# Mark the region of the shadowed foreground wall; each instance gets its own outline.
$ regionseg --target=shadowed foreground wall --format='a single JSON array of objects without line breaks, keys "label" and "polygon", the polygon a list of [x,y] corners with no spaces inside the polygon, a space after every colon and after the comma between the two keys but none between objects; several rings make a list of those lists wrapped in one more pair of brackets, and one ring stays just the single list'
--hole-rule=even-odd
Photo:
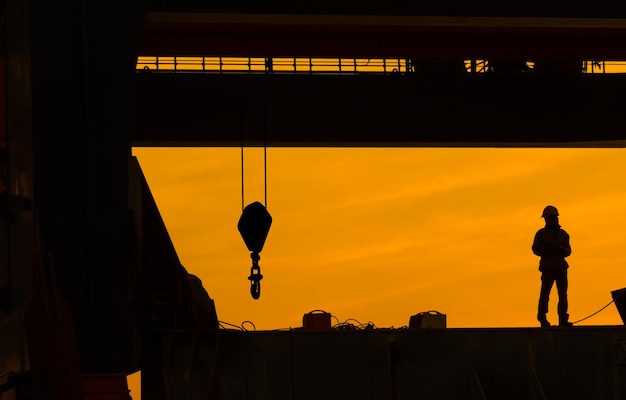
[{"label": "shadowed foreground wall", "polygon": [[[238,399],[379,399],[441,398],[446,399],[571,399],[575,398],[616,399],[626,395],[626,328],[610,327],[499,329],[454,329],[432,330],[386,329],[330,331],[220,331],[214,348],[215,364],[205,364],[189,372],[187,385],[196,386],[212,382],[219,398]],[[203,338],[204,333],[171,333],[169,340],[211,344]],[[183,347],[174,347],[179,349],[178,354],[169,354],[169,359],[184,362],[180,366],[173,362],[170,367],[173,372],[183,365],[199,365],[184,356]],[[199,369],[204,369],[208,373],[203,376]]]}]

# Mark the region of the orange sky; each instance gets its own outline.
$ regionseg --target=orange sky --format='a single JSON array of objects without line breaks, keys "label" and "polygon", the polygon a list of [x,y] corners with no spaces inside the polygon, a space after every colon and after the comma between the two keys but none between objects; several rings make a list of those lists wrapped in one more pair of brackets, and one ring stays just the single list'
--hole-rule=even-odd
[{"label": "orange sky", "polygon": [[[249,294],[250,256],[236,228],[241,211],[240,148],[152,149],[134,149],[150,185],[183,265],[200,279],[216,303],[219,320],[238,325],[249,319],[259,330],[302,326],[302,314],[318,308],[330,312],[341,322],[351,317],[363,323],[372,322],[378,327],[406,326],[411,315],[434,309],[446,314],[448,327],[536,327],[536,305],[539,287],[538,258],[529,250],[535,231],[544,225],[540,212],[547,203],[559,207],[562,226],[570,233],[573,251],[570,261],[570,314],[573,321],[583,318],[610,301],[610,291],[626,286],[624,241],[626,194],[624,150],[620,149],[297,149],[271,148],[267,150],[268,209],[274,220],[260,260],[263,275],[261,300],[253,301]],[[245,204],[264,198],[262,149],[245,149]],[[622,323],[614,306],[583,323],[595,325]],[[555,320],[555,302],[551,302],[550,316]]]},{"label": "orange sky", "polygon": [[[570,313],[572,322],[584,318],[611,301],[610,291],[626,287],[626,212],[625,149],[486,149],[454,148],[370,149],[268,148],[267,153],[268,209],[274,220],[260,260],[263,275],[261,300],[254,301],[249,293],[250,256],[236,228],[242,210],[240,148],[145,148],[133,150],[142,167],[181,260],[188,271],[200,277],[210,296],[215,300],[219,320],[236,325],[251,320],[259,330],[301,327],[303,314],[321,308],[342,322],[352,317],[363,324],[371,322],[380,328],[406,326],[412,314],[435,309],[447,315],[447,327],[537,327],[536,315],[539,286],[538,258],[530,250],[535,232],[544,225],[540,212],[547,203],[559,207],[561,226],[570,233],[573,252],[569,259]],[[262,149],[245,149],[245,204],[264,199]],[[614,304],[581,325],[622,324]],[[549,319],[556,323],[556,288],[552,291]],[[128,380],[138,399],[137,377]]]}]

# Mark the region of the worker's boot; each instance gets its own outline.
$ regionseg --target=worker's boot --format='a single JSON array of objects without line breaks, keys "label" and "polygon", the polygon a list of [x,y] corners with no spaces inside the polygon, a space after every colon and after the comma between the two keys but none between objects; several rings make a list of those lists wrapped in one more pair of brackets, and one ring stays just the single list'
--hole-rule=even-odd
[{"label": "worker's boot", "polygon": [[561,314],[563,315],[559,315],[559,326],[562,327],[569,327],[573,326],[573,322],[569,322],[569,314]]},{"label": "worker's boot", "polygon": [[550,327],[551,325],[547,319],[545,314],[538,314],[538,320],[540,323],[541,327]]}]

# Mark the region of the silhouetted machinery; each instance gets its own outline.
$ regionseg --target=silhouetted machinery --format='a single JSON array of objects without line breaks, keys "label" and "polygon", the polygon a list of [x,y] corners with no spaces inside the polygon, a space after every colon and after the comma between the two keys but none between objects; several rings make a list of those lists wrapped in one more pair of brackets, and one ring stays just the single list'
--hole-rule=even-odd
[{"label": "silhouetted machinery", "polygon": [[[309,330],[274,332],[246,332],[218,329],[217,311],[201,282],[182,267],[137,161],[131,157],[131,146],[237,146],[242,142],[272,146],[624,146],[626,80],[623,76],[582,74],[580,60],[626,60],[626,4],[525,1],[445,2],[381,1],[256,2],[241,0],[218,3],[195,0],[104,0],[53,2],[25,0],[5,0],[1,3],[0,80],[0,329],[0,400],[51,399],[127,399],[126,375],[142,370],[142,399],[341,399],[346,398],[409,399],[418,391],[425,398],[613,399],[626,397],[626,334],[622,326],[567,329],[425,329]],[[137,55],[261,57],[266,62],[274,57],[387,58],[414,60],[411,74],[280,74],[277,68],[264,68],[262,73],[136,73]],[[261,269],[251,271],[253,294]],[[479,59],[491,74],[476,74]],[[249,247],[253,255],[261,250],[258,242]]]}]

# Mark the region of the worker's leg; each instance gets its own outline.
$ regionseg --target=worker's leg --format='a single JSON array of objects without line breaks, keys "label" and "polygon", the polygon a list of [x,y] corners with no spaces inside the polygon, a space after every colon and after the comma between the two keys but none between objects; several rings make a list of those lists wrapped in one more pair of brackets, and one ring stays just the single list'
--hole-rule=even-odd
[{"label": "worker's leg", "polygon": [[548,311],[548,307],[549,299],[550,292],[554,283],[554,279],[553,274],[549,271],[542,272],[541,281],[542,282],[541,286],[539,299],[538,306],[538,313],[537,317],[542,327],[551,326],[547,320],[546,315]]},{"label": "worker's leg", "polygon": [[568,286],[567,269],[562,269],[564,270],[559,271],[556,277],[556,282],[557,290],[559,298],[558,307],[559,321],[559,325],[564,326],[569,326],[573,325],[569,322],[568,305],[568,299],[567,294]]}]

